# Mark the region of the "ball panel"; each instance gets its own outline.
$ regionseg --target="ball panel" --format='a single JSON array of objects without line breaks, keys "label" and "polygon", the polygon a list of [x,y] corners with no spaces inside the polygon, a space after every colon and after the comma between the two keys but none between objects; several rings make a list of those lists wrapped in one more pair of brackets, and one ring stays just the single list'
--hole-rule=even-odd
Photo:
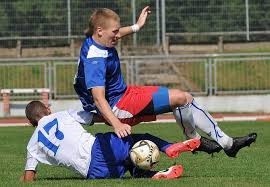
[{"label": "ball panel", "polygon": [[150,169],[159,161],[159,150],[156,144],[151,141],[147,140],[142,140],[137,142],[133,145],[133,146],[130,152],[130,156],[131,160],[135,166],[141,169],[149,170]]}]

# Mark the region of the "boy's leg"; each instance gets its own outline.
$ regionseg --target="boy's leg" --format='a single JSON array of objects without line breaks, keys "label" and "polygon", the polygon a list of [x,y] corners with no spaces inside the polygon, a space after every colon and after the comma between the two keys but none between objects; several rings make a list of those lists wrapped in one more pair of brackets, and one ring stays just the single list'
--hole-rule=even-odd
[{"label": "boy's leg", "polygon": [[129,157],[129,151],[132,146],[133,142],[132,138],[129,136],[122,138],[117,137],[116,133],[109,132],[104,134],[100,133],[96,134],[96,139],[91,152],[91,160],[87,177],[88,178],[96,179],[97,178],[119,178],[123,177],[128,168],[126,161]]},{"label": "boy's leg", "polygon": [[204,132],[214,140],[220,144],[224,149],[229,148],[231,147],[233,143],[233,139],[223,132],[219,127],[217,123],[211,115],[199,105],[195,102],[194,98],[190,105],[190,108],[193,115],[196,126]]},{"label": "boy's leg", "polygon": [[165,151],[168,157],[173,158],[175,158],[179,156],[182,152],[186,152],[193,151],[199,148],[199,147],[201,143],[200,139],[196,138],[192,139],[190,139],[183,142],[181,142],[175,143],[168,147]]},{"label": "boy's leg", "polygon": [[243,148],[244,147],[248,146],[255,141],[257,137],[257,133],[251,133],[245,136],[241,137],[236,137],[232,138],[227,135],[218,127],[217,123],[210,114],[206,111],[193,99],[191,108],[192,110],[193,115],[196,120],[195,122],[198,127],[199,128],[205,132],[222,146],[226,154],[231,157],[235,157],[239,150]]},{"label": "boy's leg", "polygon": [[173,143],[168,142],[162,139],[147,133],[145,134],[132,134],[131,136],[134,141],[134,143],[141,140],[149,140],[153,142],[158,146],[159,150],[165,153],[168,157],[173,158],[177,157],[183,152],[187,152],[192,151],[199,147],[200,143],[200,140],[196,138],[188,140],[183,142]]},{"label": "boy's leg", "polygon": [[175,165],[168,168],[168,169],[157,172],[153,177],[152,175],[152,179],[175,179],[181,177],[183,173],[183,169],[182,165]]},{"label": "boy's leg", "polygon": [[[176,121],[179,126],[183,128],[184,133],[188,139],[199,139],[202,137],[196,132],[195,123],[193,117],[192,112],[189,107],[189,105],[184,105],[182,100],[183,107],[178,107],[172,110],[175,117]],[[158,114],[166,112],[171,112],[172,104],[170,100],[173,94],[175,97],[175,92],[173,91],[168,90],[170,89],[164,87],[160,87],[159,91],[154,94],[153,95],[153,107],[156,114]],[[213,144],[207,144],[208,146],[205,145],[205,141],[200,141],[200,146],[196,148],[202,151],[213,152],[217,152],[217,148],[219,151],[220,149],[218,144],[214,142],[209,142]],[[185,147],[190,151],[193,151],[194,146],[198,144],[196,143],[186,142],[184,143]],[[181,152],[183,152],[184,147],[183,146],[179,146],[184,144],[178,144],[179,145],[175,147],[181,148]],[[178,155],[179,154],[174,151],[175,155],[173,156],[170,154],[173,157],[177,157]],[[206,140],[205,138],[201,140]]]},{"label": "boy's leg", "polygon": [[130,174],[135,178],[144,178],[161,179],[175,179],[180,177],[183,173],[183,167],[180,165],[175,165],[168,168],[169,169],[159,171],[143,170],[136,168],[134,168],[133,172]]},{"label": "boy's leg", "polygon": [[[242,148],[248,146],[255,141],[257,137],[257,133],[251,133],[246,136],[242,137],[232,138],[222,131],[219,127],[217,123],[211,115],[205,110],[193,99],[191,103],[187,105],[187,106],[184,111],[181,106],[180,108],[180,112],[185,113],[189,113],[191,112],[193,116],[195,126],[200,129],[204,132],[219,144],[224,150],[227,155],[231,157],[235,157],[238,151]],[[203,140],[207,140],[207,144],[211,144],[213,143],[206,139]],[[185,116],[184,114],[181,116]]]},{"label": "boy's leg", "polygon": [[[142,87],[129,87],[126,93],[120,100],[116,105],[113,110],[116,116],[121,119],[126,123],[130,124],[134,124],[134,120],[138,117],[143,117],[149,115],[155,115],[168,112],[172,112],[170,100],[169,92],[168,88],[164,87],[152,87],[144,86]],[[180,109],[174,110],[175,117],[177,122],[180,126],[184,128],[184,132],[188,138],[200,138],[200,136],[195,129],[195,125],[191,109],[190,109],[188,104]],[[206,142],[207,138],[202,138],[201,145],[198,150],[201,151],[205,151],[211,153],[220,151],[220,146],[215,142],[210,140]],[[178,95],[176,94],[172,94],[173,96]],[[136,120],[139,121],[144,121],[142,120]]]},{"label": "boy's leg", "polygon": [[131,134],[131,136],[134,142],[134,144],[139,141],[142,140],[149,140],[155,143],[159,149],[160,151],[165,152],[166,149],[171,145],[173,144],[169,142],[157,137],[147,133],[144,134]]},{"label": "boy's leg", "polygon": [[[161,112],[161,113],[166,111],[166,109],[168,113],[170,111],[165,107],[171,107],[179,105],[182,107],[176,107],[173,111],[176,121],[179,126],[183,128],[184,133],[188,139],[193,138],[201,139],[200,144],[200,146],[193,151],[204,151],[208,153],[220,152],[221,148],[215,141],[208,140],[207,138],[201,138],[201,137],[196,131],[196,125],[195,118],[190,107],[190,104],[186,104],[185,102],[187,102],[193,98],[190,94],[183,92],[179,90],[168,90],[167,88],[161,87],[161,88],[158,92],[153,95],[153,105],[156,113]],[[164,99],[159,99],[162,98]]]},{"label": "boy's leg", "polygon": [[177,123],[183,130],[183,132],[187,139],[194,138],[200,138],[201,136],[196,132],[196,128],[192,112],[188,103],[187,105],[186,105],[182,107],[178,107],[173,110],[173,113]]},{"label": "boy's leg", "polygon": [[194,138],[200,138],[200,146],[196,149],[193,151],[203,151],[209,153],[207,154],[211,154],[217,152],[218,152],[222,149],[215,141],[207,139],[208,138],[202,137],[196,132],[195,118],[194,120],[193,115],[191,108],[191,106],[190,104],[186,104],[185,106],[175,108],[173,111],[173,113],[177,122],[178,125],[183,128],[183,132],[185,135],[187,139]]}]

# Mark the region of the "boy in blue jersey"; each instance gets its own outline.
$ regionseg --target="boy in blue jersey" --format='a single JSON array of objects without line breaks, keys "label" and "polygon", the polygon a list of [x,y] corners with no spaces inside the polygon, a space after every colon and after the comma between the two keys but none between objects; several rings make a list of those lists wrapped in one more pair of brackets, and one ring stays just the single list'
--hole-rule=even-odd
[{"label": "boy in blue jersey", "polygon": [[[219,127],[217,123],[208,112],[203,109],[194,99],[191,94],[177,89],[169,89],[165,87],[155,86],[127,86],[124,81],[120,67],[120,61],[115,47],[119,39],[127,35],[138,31],[143,27],[150,12],[148,5],[142,11],[138,19],[137,23],[131,26],[123,27],[120,26],[120,18],[114,11],[105,8],[96,10],[91,16],[89,22],[89,27],[84,41],[81,48],[78,64],[78,70],[74,80],[74,87],[83,105],[84,110],[90,112],[94,110],[107,121],[106,122],[113,127],[116,134],[120,137],[124,137],[131,134],[131,126],[143,121],[156,120],[156,115],[168,112],[173,112],[177,123],[183,128],[183,131],[187,138],[201,138],[201,145],[196,151],[204,151],[208,153],[219,152],[222,148],[228,156],[235,157],[239,150],[244,147],[248,146],[256,140],[257,134],[253,133],[243,137],[232,138],[223,132]],[[202,137],[197,133],[196,128],[200,129],[211,137],[213,140]]]},{"label": "boy in blue jersey", "polygon": [[129,156],[130,150],[134,143],[140,140],[151,140],[159,147],[160,151],[164,152],[168,157],[173,158],[177,157],[183,152],[192,151],[200,145],[200,139],[193,139],[173,144],[149,134],[133,134],[120,139],[116,134],[111,132],[107,133],[99,133],[94,136],[86,131],[80,124],[90,124],[94,116],[92,114],[70,110],[57,112],[52,114],[49,108],[39,101],[31,101],[26,107],[25,113],[30,123],[36,128],[27,146],[27,156],[25,170],[21,180],[25,182],[33,181],[35,178],[38,164],[42,163],[50,165],[63,166],[77,172],[82,176],[87,179],[122,178],[127,171],[130,171],[131,175],[136,178],[145,177],[156,179],[160,179],[164,178],[171,179],[181,177],[184,168],[180,165],[173,165],[168,170],[159,172],[155,171],[141,170],[135,167],[131,162]]}]

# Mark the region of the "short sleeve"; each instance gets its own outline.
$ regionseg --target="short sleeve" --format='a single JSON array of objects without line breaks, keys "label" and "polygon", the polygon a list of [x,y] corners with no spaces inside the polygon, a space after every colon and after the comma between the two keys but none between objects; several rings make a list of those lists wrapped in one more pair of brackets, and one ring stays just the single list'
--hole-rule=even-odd
[{"label": "short sleeve", "polygon": [[71,116],[71,117],[75,119],[75,121],[79,122],[79,123],[87,125],[85,124],[88,124],[89,125],[93,123],[93,115],[95,115],[91,112],[89,112],[82,110],[69,109],[68,112]]},{"label": "short sleeve", "polygon": [[105,86],[106,69],[105,64],[105,59],[101,57],[97,57],[95,58],[87,58],[84,63],[84,70],[86,87],[89,89],[94,87],[101,86]]}]

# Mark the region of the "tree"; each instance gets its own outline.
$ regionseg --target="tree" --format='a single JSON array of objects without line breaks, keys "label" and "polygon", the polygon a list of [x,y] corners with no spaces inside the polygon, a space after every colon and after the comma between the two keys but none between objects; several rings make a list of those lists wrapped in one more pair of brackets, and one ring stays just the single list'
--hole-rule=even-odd
[{"label": "tree", "polygon": [[8,21],[8,16],[4,10],[3,4],[2,6],[0,3],[0,26],[1,24],[0,29],[0,37],[3,37],[7,35],[8,31],[8,25],[9,19]]}]

